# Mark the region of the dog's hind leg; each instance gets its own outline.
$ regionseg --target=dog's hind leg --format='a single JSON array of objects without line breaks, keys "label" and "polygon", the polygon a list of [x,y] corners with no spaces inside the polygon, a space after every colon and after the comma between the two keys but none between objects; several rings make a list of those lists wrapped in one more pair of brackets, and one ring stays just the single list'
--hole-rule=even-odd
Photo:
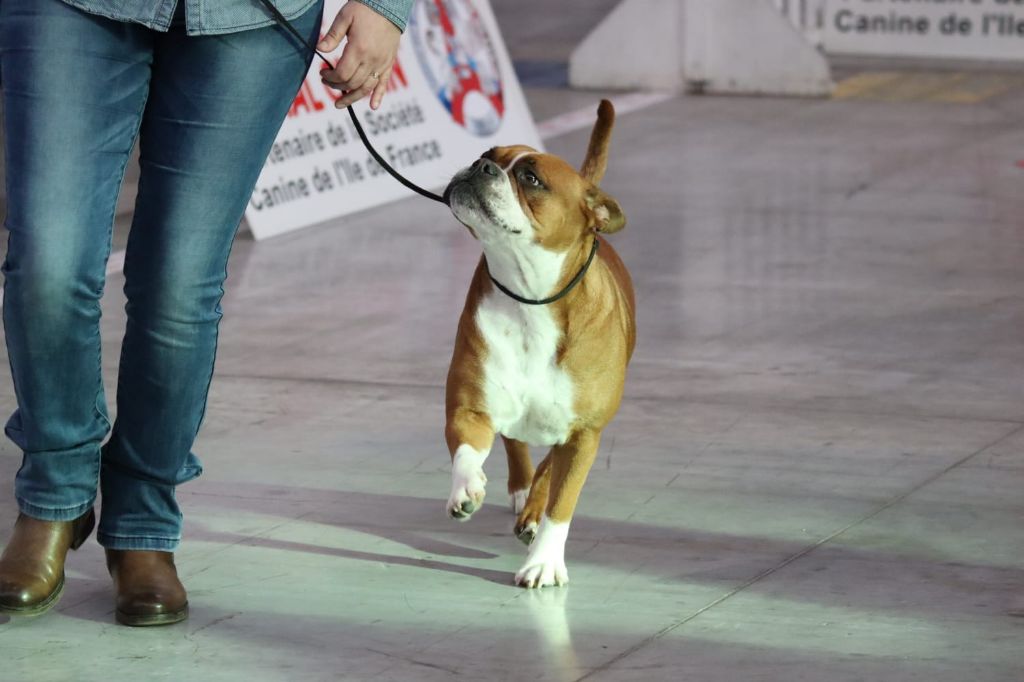
[{"label": "dog's hind leg", "polygon": [[564,559],[565,545],[571,520],[583,485],[596,456],[601,432],[594,430],[576,432],[565,444],[554,447],[547,458],[550,462],[550,488],[545,512],[538,527],[535,540],[530,547],[526,561],[515,577],[516,584],[525,587],[541,587],[551,585],[564,585],[569,581]]},{"label": "dog's hind leg", "polygon": [[518,515],[525,506],[534,474],[534,470],[529,451],[529,447],[526,443],[505,437],[503,437],[508,463],[508,491],[510,499],[510,506],[513,512]]},{"label": "dog's hind leg", "polygon": [[519,512],[514,530],[515,535],[525,544],[529,545],[533,542],[547,505],[551,475],[551,453],[539,464],[535,473],[524,508]]}]

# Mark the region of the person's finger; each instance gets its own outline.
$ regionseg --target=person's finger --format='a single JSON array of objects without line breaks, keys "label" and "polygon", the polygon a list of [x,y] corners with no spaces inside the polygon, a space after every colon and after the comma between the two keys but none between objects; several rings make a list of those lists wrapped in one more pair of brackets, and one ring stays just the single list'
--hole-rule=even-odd
[{"label": "person's finger", "polygon": [[344,96],[335,102],[335,108],[344,108],[364,98],[372,93],[377,82],[372,79],[368,79],[366,85],[352,91],[346,92]]},{"label": "person's finger", "polygon": [[342,40],[347,34],[352,22],[352,14],[339,11],[330,28],[317,45],[317,48],[323,51],[328,52],[332,51],[338,47]]},{"label": "person's finger", "polygon": [[380,78],[373,90],[370,105],[371,109],[375,110],[379,108],[386,93],[391,74],[392,68],[390,65],[381,73]]},{"label": "person's finger", "polygon": [[340,87],[339,83],[340,79],[336,72],[329,68],[325,68],[320,71],[321,81],[326,85],[336,88],[336,89]]},{"label": "person's finger", "polygon": [[369,63],[361,63],[353,74],[345,84],[345,90],[350,91],[358,90],[366,86],[372,87],[376,85],[376,80],[371,79],[371,69]]},{"label": "person's finger", "polygon": [[333,88],[346,91],[356,89],[362,85],[370,74],[370,70],[368,66],[364,64],[356,64],[354,70],[347,71],[353,67],[351,63],[345,64],[339,63],[335,70],[326,69],[321,72],[321,80],[327,85]]},{"label": "person's finger", "polygon": [[355,77],[357,70],[364,64],[368,66],[375,64],[379,64],[384,60],[372,53],[376,52],[363,40],[350,34],[335,69],[341,78],[340,82],[346,90],[354,89],[361,85],[362,81],[357,81]]}]

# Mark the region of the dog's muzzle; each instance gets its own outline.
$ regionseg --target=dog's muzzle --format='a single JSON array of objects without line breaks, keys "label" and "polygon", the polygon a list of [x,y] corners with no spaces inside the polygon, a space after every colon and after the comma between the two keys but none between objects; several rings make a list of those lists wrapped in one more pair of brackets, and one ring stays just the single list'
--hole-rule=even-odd
[{"label": "dog's muzzle", "polygon": [[450,206],[453,189],[462,183],[478,185],[477,191],[486,189],[488,184],[499,181],[505,177],[505,171],[493,161],[485,158],[480,158],[471,165],[457,173],[445,189],[443,195],[445,202]]}]

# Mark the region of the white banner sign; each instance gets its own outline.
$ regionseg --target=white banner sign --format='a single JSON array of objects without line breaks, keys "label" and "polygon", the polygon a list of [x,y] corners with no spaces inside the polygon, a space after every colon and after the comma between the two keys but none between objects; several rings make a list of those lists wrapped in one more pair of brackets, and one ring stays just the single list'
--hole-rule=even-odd
[{"label": "white banner sign", "polygon": [[[388,163],[418,185],[435,190],[444,186],[453,174],[494,145],[525,144],[541,149],[541,143],[487,0],[417,0],[403,40],[388,92],[380,109],[374,113],[365,103],[356,104],[356,112],[374,146]],[[374,161],[357,136],[347,112],[332,106],[339,93],[323,86],[318,73],[324,64],[316,59],[280,131],[247,208],[246,217],[255,238],[265,238],[412,195]],[[344,0],[327,0],[324,15],[324,31],[328,28]],[[340,49],[330,56],[334,62],[341,53]]]},{"label": "white banner sign", "polygon": [[902,56],[1024,61],[1024,0],[827,0],[823,41],[826,52],[887,56]]}]

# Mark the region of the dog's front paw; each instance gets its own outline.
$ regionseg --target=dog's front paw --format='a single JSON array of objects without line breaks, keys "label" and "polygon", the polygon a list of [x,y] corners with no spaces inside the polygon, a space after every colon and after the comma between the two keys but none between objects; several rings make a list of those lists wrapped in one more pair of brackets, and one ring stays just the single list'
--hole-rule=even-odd
[{"label": "dog's front paw", "polygon": [[482,506],[485,495],[486,476],[480,471],[458,481],[453,479],[453,483],[451,493],[447,502],[447,510],[450,517],[457,520],[464,521],[468,520],[474,512]]},{"label": "dog's front paw", "polygon": [[452,487],[446,506],[447,513],[451,518],[461,521],[466,521],[482,506],[485,495],[485,488],[487,480],[482,468],[482,463],[486,457],[486,453],[480,454],[468,445],[462,445],[457,449],[452,466]]},{"label": "dog's front paw", "polygon": [[549,586],[565,586],[569,581],[568,575],[564,560],[549,560],[531,561],[529,558],[522,568],[515,574],[515,582],[517,586],[528,588],[537,588]]},{"label": "dog's front paw", "polygon": [[569,580],[564,558],[564,553],[569,524],[553,522],[545,516],[536,532],[536,539],[530,547],[526,561],[515,576],[515,584],[522,587],[533,588],[568,584]]}]

